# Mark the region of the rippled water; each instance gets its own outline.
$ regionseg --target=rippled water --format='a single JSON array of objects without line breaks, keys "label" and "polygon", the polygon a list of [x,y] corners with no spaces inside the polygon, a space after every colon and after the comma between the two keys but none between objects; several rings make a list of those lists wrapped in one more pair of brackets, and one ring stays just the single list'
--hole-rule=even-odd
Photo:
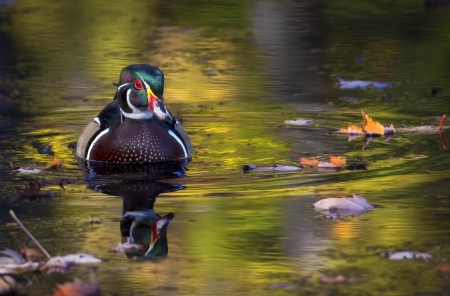
[{"label": "rippled water", "polygon": [[[442,114],[450,114],[448,51],[450,42],[450,6],[427,9],[422,1],[375,1],[356,3],[344,0],[303,2],[287,1],[130,1],[126,3],[106,1],[20,1],[0,9],[0,229],[2,247],[17,248],[17,241],[30,242],[19,228],[7,226],[12,208],[51,254],[92,253],[104,259],[96,271],[104,295],[178,295],[353,294],[358,295],[444,293],[450,288],[449,275],[434,268],[450,258],[450,204],[449,199],[450,153],[442,139],[450,141],[449,129],[427,133],[397,132],[388,142],[381,138],[364,144],[361,137],[352,141],[334,132],[350,123],[361,124],[361,109],[384,125],[405,126],[438,125]],[[68,145],[77,140],[85,125],[112,99],[121,68],[134,63],[148,63],[160,67],[166,75],[165,100],[172,113],[181,116],[196,153],[183,174],[154,175],[140,180],[125,198],[101,193],[121,195],[131,175],[109,176],[86,182],[85,168],[78,163]],[[142,207],[147,197],[158,195],[153,209],[160,214],[175,213],[168,229],[168,256],[164,260],[137,262],[121,254],[108,253],[110,247],[121,241],[120,222],[124,207]],[[242,165],[298,165],[299,156],[327,159],[329,154],[346,156],[348,164],[367,162],[369,171],[311,172],[242,171]],[[340,220],[328,220],[313,209],[312,204],[323,197],[346,197],[355,193],[365,197],[378,208],[364,215]],[[50,294],[55,285],[77,276],[87,280],[89,267],[82,266],[64,275],[48,275],[25,292],[30,295]],[[33,175],[12,173],[8,163],[47,166],[53,157],[38,153],[37,147],[49,146],[63,163],[60,169]],[[373,89],[339,90],[337,79],[378,81],[397,56],[398,60],[383,80],[395,86],[387,91]],[[42,183],[53,195],[40,201],[7,202],[30,181]],[[430,261],[389,261],[379,253],[402,250],[428,252],[435,257]],[[345,284],[323,284],[320,279],[340,275],[352,280]],[[311,119],[311,125],[297,126],[284,125],[284,120]],[[64,179],[65,192],[57,185]],[[434,97],[431,93],[433,87],[440,90]]]}]

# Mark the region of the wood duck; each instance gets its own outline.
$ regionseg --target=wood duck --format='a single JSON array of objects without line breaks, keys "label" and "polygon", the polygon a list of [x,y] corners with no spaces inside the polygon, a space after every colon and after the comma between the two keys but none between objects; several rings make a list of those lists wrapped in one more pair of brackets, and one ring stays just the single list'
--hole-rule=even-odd
[{"label": "wood duck", "polygon": [[88,160],[109,163],[141,163],[170,161],[186,159],[192,154],[192,148],[189,137],[181,125],[165,107],[163,95],[164,85],[164,76],[162,71],[156,67],[143,64],[129,65],[121,71],[117,91],[113,100],[86,126],[77,143],[76,153],[78,157]]}]

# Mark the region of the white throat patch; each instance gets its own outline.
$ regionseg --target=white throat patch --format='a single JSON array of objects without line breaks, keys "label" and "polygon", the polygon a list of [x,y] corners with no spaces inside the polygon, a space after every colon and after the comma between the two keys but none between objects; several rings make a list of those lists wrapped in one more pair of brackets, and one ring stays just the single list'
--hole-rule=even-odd
[{"label": "white throat patch", "polygon": [[122,114],[126,117],[128,118],[142,120],[148,119],[152,118],[153,114],[153,112],[147,109],[141,109],[134,106],[130,103],[129,94],[130,96],[131,90],[130,88],[127,92],[127,103],[130,108],[132,111],[132,113],[127,113],[125,112],[121,109]]}]

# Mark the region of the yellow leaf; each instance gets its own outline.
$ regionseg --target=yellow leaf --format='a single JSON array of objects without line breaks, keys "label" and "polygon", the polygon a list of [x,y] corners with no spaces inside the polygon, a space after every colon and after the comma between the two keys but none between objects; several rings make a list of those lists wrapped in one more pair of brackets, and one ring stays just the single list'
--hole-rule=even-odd
[{"label": "yellow leaf", "polygon": [[334,164],[335,166],[344,168],[346,165],[346,158],[342,156],[341,157],[335,156],[334,156],[330,154],[330,163]]},{"label": "yellow leaf", "polygon": [[383,126],[379,123],[378,122],[374,122],[367,114],[366,115],[362,109],[362,114],[364,121],[363,127],[363,131],[368,135],[384,135],[385,131]]}]

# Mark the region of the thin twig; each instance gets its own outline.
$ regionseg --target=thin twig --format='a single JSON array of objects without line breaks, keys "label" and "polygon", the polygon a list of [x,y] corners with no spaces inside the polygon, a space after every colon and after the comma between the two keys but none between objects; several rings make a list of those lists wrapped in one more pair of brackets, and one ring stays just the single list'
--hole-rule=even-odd
[{"label": "thin twig", "polygon": [[442,119],[439,126],[438,130],[442,130],[442,127],[444,123],[446,116],[446,115],[445,113],[442,117]]},{"label": "thin twig", "polygon": [[46,255],[49,260],[51,257],[49,254],[43,247],[33,236],[26,228],[17,217],[12,209],[9,212],[12,217],[16,222],[22,229],[32,240],[38,247],[41,251],[42,253]]},{"label": "thin twig", "polygon": [[379,83],[383,83],[382,82],[389,71],[394,65],[398,59],[398,55],[389,67],[384,73],[382,77],[380,78]]}]

